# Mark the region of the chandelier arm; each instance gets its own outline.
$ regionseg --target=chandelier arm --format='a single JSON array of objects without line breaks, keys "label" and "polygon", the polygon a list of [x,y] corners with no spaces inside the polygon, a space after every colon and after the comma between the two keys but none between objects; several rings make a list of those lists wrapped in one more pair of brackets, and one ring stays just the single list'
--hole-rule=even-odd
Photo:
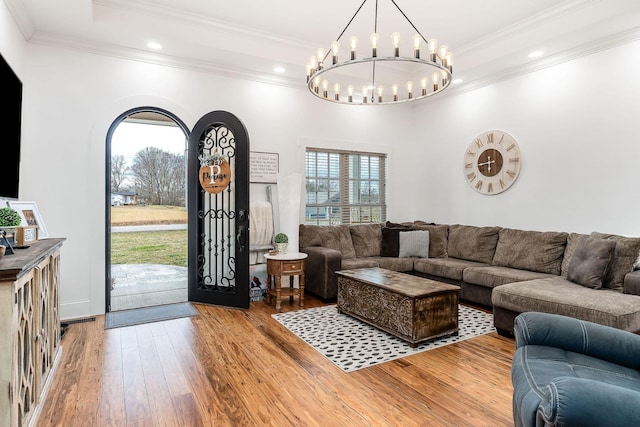
[{"label": "chandelier arm", "polygon": [[368,0],[364,0],[355,13],[351,18],[336,40],[337,41],[341,40],[340,39],[344,34],[362,8],[367,1]]},{"label": "chandelier arm", "polygon": [[390,0],[398,10],[405,18],[407,21],[426,43],[427,41],[427,40],[423,35],[417,28],[404,12],[397,4],[394,0]]}]

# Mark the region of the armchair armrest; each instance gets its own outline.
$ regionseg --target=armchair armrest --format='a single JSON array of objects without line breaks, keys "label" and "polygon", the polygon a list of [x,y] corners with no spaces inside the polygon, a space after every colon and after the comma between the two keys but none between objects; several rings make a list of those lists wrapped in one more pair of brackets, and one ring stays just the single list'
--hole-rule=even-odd
[{"label": "armchair armrest", "polygon": [[560,315],[536,312],[525,312],[516,317],[514,325],[514,332],[516,340],[516,349],[525,345],[537,345],[554,347],[586,355],[635,369],[640,369],[640,336],[629,332],[607,326]]},{"label": "armchair armrest", "polygon": [[563,426],[601,426],[599,427],[634,425],[640,420],[640,392],[630,389],[588,379],[571,377],[557,377],[548,386],[544,397],[538,408],[537,417],[545,422],[544,425]]},{"label": "armchair armrest", "polygon": [[308,247],[300,248],[300,251],[308,255],[305,264],[305,289],[325,300],[334,300],[337,296],[337,280],[335,272],[341,269],[341,263],[342,255],[340,251],[320,246],[312,246]]}]

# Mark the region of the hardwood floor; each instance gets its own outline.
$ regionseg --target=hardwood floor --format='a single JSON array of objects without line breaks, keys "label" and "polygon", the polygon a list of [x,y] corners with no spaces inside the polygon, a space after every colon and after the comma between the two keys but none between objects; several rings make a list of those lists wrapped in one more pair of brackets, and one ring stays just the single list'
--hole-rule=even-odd
[{"label": "hardwood floor", "polygon": [[[274,308],[255,301],[247,311],[196,304],[199,316],[104,331],[104,316],[98,316],[95,322],[72,324],[63,338],[63,357],[40,415],[38,426],[322,426],[512,426],[510,365],[515,341],[493,333],[350,373],[345,373],[273,319]],[[306,295],[305,308],[322,305],[320,301]],[[283,312],[299,308],[284,300]]]}]

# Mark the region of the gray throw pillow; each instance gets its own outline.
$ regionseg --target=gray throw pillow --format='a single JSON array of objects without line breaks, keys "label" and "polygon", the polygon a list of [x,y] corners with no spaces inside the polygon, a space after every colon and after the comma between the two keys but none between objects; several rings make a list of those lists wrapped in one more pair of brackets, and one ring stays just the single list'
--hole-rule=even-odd
[{"label": "gray throw pillow", "polygon": [[399,257],[410,257],[429,258],[429,231],[425,230],[416,230],[414,231],[406,231],[399,234]]},{"label": "gray throw pillow", "polygon": [[616,245],[615,241],[590,237],[583,237],[577,244],[571,260],[567,274],[567,279],[572,282],[577,283],[586,287],[595,289],[599,289],[603,287],[604,278],[611,263]]},{"label": "gray throw pillow", "polygon": [[636,237],[631,237],[593,232],[590,237],[599,238],[616,241],[616,246],[611,264],[604,280],[604,287],[622,291],[624,287],[624,279],[625,275],[633,270],[633,265],[638,258],[640,251],[640,238]]}]

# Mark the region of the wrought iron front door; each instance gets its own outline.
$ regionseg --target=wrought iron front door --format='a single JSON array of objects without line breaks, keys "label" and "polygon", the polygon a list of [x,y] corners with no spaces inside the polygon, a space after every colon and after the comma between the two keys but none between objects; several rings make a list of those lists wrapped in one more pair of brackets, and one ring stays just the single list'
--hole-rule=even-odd
[{"label": "wrought iron front door", "polygon": [[196,124],[190,135],[188,165],[189,182],[194,184],[188,186],[189,258],[188,297],[189,301],[243,308],[248,308],[250,300],[248,233],[249,193],[249,138],[245,127],[237,117],[225,111],[214,111],[203,116]]}]

